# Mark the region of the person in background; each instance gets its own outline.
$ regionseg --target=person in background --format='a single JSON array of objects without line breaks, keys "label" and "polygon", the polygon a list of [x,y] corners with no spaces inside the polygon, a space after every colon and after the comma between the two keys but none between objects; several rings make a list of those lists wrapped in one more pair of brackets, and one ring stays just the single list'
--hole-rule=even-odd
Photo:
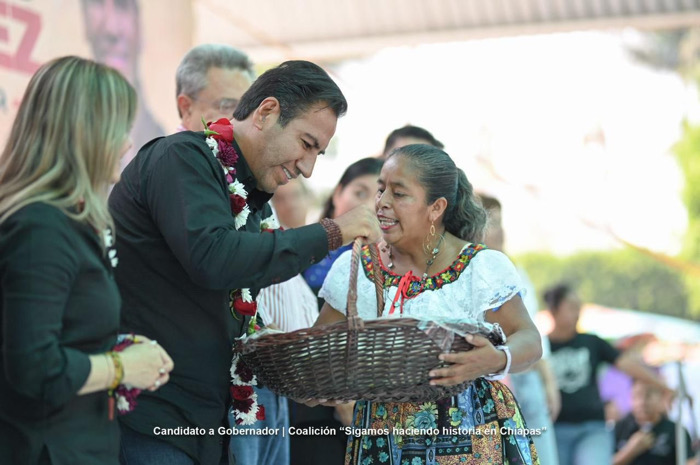
[{"label": "person in background", "polygon": [[[365,158],[355,162],[346,168],[330,197],[326,200],[321,214],[321,218],[336,218],[351,210],[359,205],[365,205],[373,209],[374,199],[377,188],[377,179],[383,164],[383,160],[372,158]],[[350,245],[330,253],[319,262],[305,270],[302,275],[312,290],[317,295],[322,286],[327,274],[336,258],[345,251],[351,249]],[[320,309],[324,302],[320,297],[318,303]]]},{"label": "person in background", "polygon": [[305,184],[303,180],[298,178],[291,181],[287,184],[278,188],[271,200],[271,204],[277,215],[280,224],[285,228],[295,228],[303,226],[307,223],[307,217],[309,206],[312,202],[311,193]]},{"label": "person in background", "polygon": [[[235,340],[248,332],[256,312],[254,301],[261,288],[289,279],[334,250],[360,236],[370,243],[380,235],[377,219],[369,207],[357,208],[342,216],[292,230],[265,232],[272,211],[267,202],[278,187],[301,175],[310,177],[318,155],[323,154],[335,132],[338,118],[344,114],[348,104],[339,88],[322,68],[307,61],[292,60],[264,72],[242,96],[231,120],[221,118],[210,127],[219,139],[204,132],[184,131],[148,142],[125,169],[111,193],[108,203],[118,229],[117,242],[121,257],[115,278],[123,295],[122,324],[123,330],[153,334],[172,356],[176,367],[166,388],[139,398],[139,409],[119,419],[122,430],[122,461],[126,464],[216,464],[229,462],[229,437],[220,433],[222,426],[228,428],[231,397],[231,350]],[[187,427],[205,429],[206,435],[158,434]]]},{"label": "person in background", "polygon": [[204,131],[202,120],[209,122],[216,121],[220,118],[231,118],[242,96],[250,87],[255,78],[252,62],[245,53],[228,45],[214,44],[204,44],[193,48],[185,56],[177,68],[176,77],[176,93],[178,113],[181,119],[181,123],[177,130]]},{"label": "person in background", "polygon": [[650,370],[634,358],[622,356],[617,349],[596,335],[577,332],[577,325],[581,309],[581,301],[573,289],[566,284],[558,284],[544,292],[544,299],[554,319],[554,328],[549,335],[552,353],[550,360],[562,397],[562,408],[555,424],[555,429],[560,465],[596,465],[611,462],[614,443],[611,432],[606,428],[603,403],[598,390],[597,378],[599,370],[604,363],[611,364],[634,378],[650,383],[666,394],[672,394],[671,390]]},{"label": "person in background", "polygon": [[[534,364],[531,369],[518,373],[513,373],[510,377],[510,385],[519,403],[529,428],[541,428],[543,432],[539,435],[533,435],[533,440],[537,449],[538,455],[542,464],[556,465],[558,461],[555,434],[553,428],[553,421],[557,416],[561,407],[561,397],[555,377],[548,360],[551,351],[549,341],[546,337],[541,337],[543,354],[542,358]],[[479,194],[479,198],[488,215],[487,227],[483,243],[491,249],[504,252],[505,235],[502,222],[502,207],[500,201],[493,197],[483,194]],[[530,316],[533,320],[538,310],[537,297],[533,286],[525,270],[515,265],[525,289],[525,294],[521,296]]]},{"label": "person in background", "polygon": [[[632,390],[634,381],[630,376],[611,365],[600,377],[598,382],[601,398],[605,404],[606,423],[611,427],[618,421],[625,417],[631,412],[632,404]],[[643,352],[645,348],[649,344],[656,341],[656,337],[650,333],[643,333],[627,337],[617,341],[616,347],[627,356],[636,358],[640,363],[644,363]]]},{"label": "person in background", "polygon": [[[653,385],[643,381],[637,380],[633,385],[631,396],[632,411],[615,425],[615,452],[612,465],[676,465],[676,425],[666,417],[666,404],[665,393],[657,385]],[[686,449],[687,465],[693,465],[697,463],[693,456],[690,437],[684,428]]]},{"label": "person in background", "polygon": [[409,125],[407,125],[400,128],[393,130],[386,139],[384,149],[380,158],[385,160],[393,150],[400,147],[411,144],[427,144],[442,149],[444,148],[443,143],[439,141],[428,131],[420,127]]},{"label": "person in background", "polygon": [[[474,197],[472,187],[465,175],[443,150],[424,144],[412,144],[393,151],[382,168],[375,204],[385,246],[380,247],[376,264],[370,255],[369,246],[363,247],[357,279],[357,307],[359,316],[365,320],[377,319],[377,291],[369,270],[382,273],[384,300],[383,317],[405,317],[437,321],[499,323],[507,337],[507,343],[495,346],[485,337],[469,334],[465,339],[475,347],[469,351],[439,355],[449,366],[429,371],[432,385],[454,385],[471,380],[463,393],[434,402],[391,402],[357,401],[352,425],[362,432],[348,438],[345,463],[356,465],[387,463],[431,464],[440,463],[483,463],[540,464],[535,449],[514,396],[501,381],[509,371],[517,372],[526,369],[541,357],[541,339],[519,296],[522,286],[515,268],[505,255],[479,244],[487,216]],[[329,272],[320,294],[326,300],[316,326],[345,320],[352,252],[348,251],[338,258]],[[419,430],[415,433],[400,434],[398,430]],[[388,434],[371,432],[386,429]]]},{"label": "person in background", "polygon": [[121,160],[121,170],[125,167],[135,155],[137,150],[147,142],[166,133],[154,117],[145,97],[139,74],[139,65],[142,43],[139,5],[138,0],[81,0],[86,37],[96,61],[112,67],[120,71],[135,88],[138,100],[137,111],[131,134],[133,146]]},{"label": "person in background", "polygon": [[[112,272],[117,260],[112,244],[113,222],[107,208],[107,187],[120,178],[119,160],[130,147],[129,133],[136,111],[135,89],[114,69],[79,57],[62,57],[44,64],[30,80],[0,159],[0,316],[2,323],[0,338],[0,464],[118,464],[119,434],[111,392],[121,384],[153,391],[167,383],[174,363],[157,342],[134,344],[119,352],[112,351],[118,337],[120,296]],[[136,340],[150,342],[143,335]]]}]

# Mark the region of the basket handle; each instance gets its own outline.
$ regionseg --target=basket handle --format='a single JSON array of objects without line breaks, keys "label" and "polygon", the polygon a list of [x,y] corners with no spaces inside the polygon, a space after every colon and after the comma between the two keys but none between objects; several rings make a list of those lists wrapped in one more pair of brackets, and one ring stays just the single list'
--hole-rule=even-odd
[{"label": "basket handle", "polygon": [[357,308],[357,277],[358,265],[362,243],[359,237],[354,240],[352,251],[350,272],[348,292],[347,303],[347,311],[348,327],[352,330],[364,327],[364,323],[358,315]]},{"label": "basket handle", "polygon": [[377,243],[370,246],[370,253],[373,266],[373,274],[376,293],[377,307],[377,316],[378,318],[382,316],[384,309],[384,276],[380,268],[378,256],[379,252]]},{"label": "basket handle", "polygon": [[[348,324],[351,329],[356,329],[364,326],[362,319],[359,316],[357,310],[357,285],[358,267],[360,262],[362,243],[361,238],[356,238],[353,244],[349,282],[347,304],[347,310]],[[376,245],[370,245],[370,252],[374,269],[373,271],[377,302],[377,316],[380,317],[383,312],[384,303],[383,294],[383,276],[378,265],[378,253]]]}]

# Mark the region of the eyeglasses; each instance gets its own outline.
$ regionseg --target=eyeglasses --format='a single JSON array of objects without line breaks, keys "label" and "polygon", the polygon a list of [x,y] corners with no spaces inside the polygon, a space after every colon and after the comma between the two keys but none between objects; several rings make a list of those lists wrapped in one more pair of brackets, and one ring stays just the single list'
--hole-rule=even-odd
[{"label": "eyeglasses", "polygon": [[199,99],[192,99],[195,101],[202,101],[212,108],[217,109],[222,114],[232,115],[236,108],[240,100],[233,98],[223,98],[221,99],[212,101],[208,101]]},{"label": "eyeglasses", "polygon": [[218,107],[221,113],[231,114],[232,115],[236,108],[239,102],[239,99],[227,98],[223,98],[218,101],[213,103],[216,108],[218,102]]}]

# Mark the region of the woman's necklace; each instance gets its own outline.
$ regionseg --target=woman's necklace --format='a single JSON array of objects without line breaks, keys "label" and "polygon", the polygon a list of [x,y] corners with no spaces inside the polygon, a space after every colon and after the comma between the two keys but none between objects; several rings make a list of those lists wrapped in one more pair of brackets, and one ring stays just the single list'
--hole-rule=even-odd
[{"label": "woman's necklace", "polygon": [[[432,254],[430,258],[426,262],[426,266],[425,270],[423,274],[423,278],[427,278],[429,269],[434,263],[436,259],[440,252],[440,249],[444,241],[444,235],[440,234],[440,238],[435,246],[432,250]],[[388,244],[386,250],[388,254],[389,262],[386,266],[392,271],[395,267],[393,260],[392,246]]]}]

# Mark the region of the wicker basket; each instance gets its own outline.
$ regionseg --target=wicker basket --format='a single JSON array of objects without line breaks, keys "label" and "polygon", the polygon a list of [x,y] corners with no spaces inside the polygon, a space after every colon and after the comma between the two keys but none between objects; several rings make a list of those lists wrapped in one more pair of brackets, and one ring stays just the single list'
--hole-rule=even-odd
[{"label": "wicker basket", "polygon": [[[473,347],[462,338],[443,326],[411,318],[395,318],[364,321],[358,317],[356,305],[356,283],[361,244],[357,240],[354,245],[348,297],[347,321],[280,334],[272,334],[239,340],[235,348],[246,365],[252,369],[260,383],[278,394],[297,399],[400,401],[420,402],[436,400],[458,394],[466,389],[469,382],[453,386],[430,386],[428,373],[432,369],[445,366],[438,358],[440,353],[467,351]],[[504,343],[504,336],[498,325],[460,324],[459,331],[487,336],[495,344]],[[377,269],[374,274],[377,287],[378,317],[383,311],[381,272]],[[376,263],[376,247],[372,247],[372,263]]]}]

